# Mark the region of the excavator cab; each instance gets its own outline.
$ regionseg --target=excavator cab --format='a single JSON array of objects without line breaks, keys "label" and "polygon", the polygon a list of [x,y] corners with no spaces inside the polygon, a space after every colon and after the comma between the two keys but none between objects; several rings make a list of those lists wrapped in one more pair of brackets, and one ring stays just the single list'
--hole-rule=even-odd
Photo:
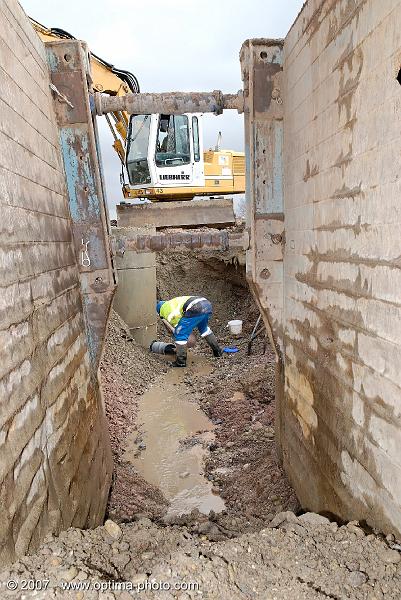
[{"label": "excavator cab", "polygon": [[[135,191],[137,196],[142,192],[145,197],[149,195],[148,187],[161,189],[161,193],[166,197],[172,194],[176,197],[178,193],[176,188],[184,188],[201,187],[205,185],[201,128],[200,123],[202,114],[194,114],[171,115],[167,114],[154,114],[150,115],[131,115],[127,139],[126,166],[130,185]],[[184,196],[189,193],[182,190]],[[194,193],[188,194],[192,197]]]}]

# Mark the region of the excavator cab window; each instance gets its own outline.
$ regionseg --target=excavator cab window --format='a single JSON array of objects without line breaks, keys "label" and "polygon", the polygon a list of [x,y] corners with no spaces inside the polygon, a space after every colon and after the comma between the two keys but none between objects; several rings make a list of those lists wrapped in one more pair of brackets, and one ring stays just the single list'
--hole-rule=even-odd
[{"label": "excavator cab window", "polygon": [[151,119],[151,115],[133,115],[130,120],[128,136],[127,157],[127,168],[129,180],[132,185],[146,184],[151,182],[149,167],[147,158],[148,154],[149,139]]},{"label": "excavator cab window", "polygon": [[160,115],[157,135],[156,152],[156,165],[159,167],[165,167],[178,166],[190,163],[190,151],[189,130],[188,117],[184,115]]},{"label": "excavator cab window", "polygon": [[192,119],[193,142],[194,150],[194,161],[199,163],[200,159],[200,152],[199,131],[199,127],[198,118],[195,116],[193,116]]}]

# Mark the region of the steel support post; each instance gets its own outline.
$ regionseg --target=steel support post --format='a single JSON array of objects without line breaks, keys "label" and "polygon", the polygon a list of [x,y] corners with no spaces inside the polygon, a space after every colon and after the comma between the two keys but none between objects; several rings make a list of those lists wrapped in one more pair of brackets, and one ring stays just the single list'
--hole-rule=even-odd
[{"label": "steel support post", "polygon": [[87,338],[93,372],[97,374],[112,299],[115,288],[115,280],[109,244],[108,221],[95,126],[90,105],[90,99],[88,81],[91,80],[87,45],[76,40],[67,40],[47,43],[46,47],[51,76],[54,104],[59,130],[60,141],[66,177],[67,193],[72,224],[73,240],[78,265]]}]

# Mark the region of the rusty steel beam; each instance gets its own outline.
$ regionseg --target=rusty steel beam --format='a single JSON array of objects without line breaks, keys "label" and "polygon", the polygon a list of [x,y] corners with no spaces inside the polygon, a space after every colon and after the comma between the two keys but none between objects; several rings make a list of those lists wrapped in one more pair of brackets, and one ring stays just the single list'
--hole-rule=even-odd
[{"label": "rusty steel beam", "polygon": [[202,250],[211,249],[224,251],[229,249],[236,248],[246,250],[249,246],[249,239],[246,232],[238,233],[232,233],[225,230],[215,232],[201,232],[197,233],[189,232],[170,233],[151,235],[139,235],[132,239],[126,239],[124,243],[124,249],[119,248],[119,252],[127,250],[138,252],[148,252],[175,251],[184,249],[191,250]]},{"label": "rusty steel beam", "polygon": [[147,93],[129,94],[122,96],[109,96],[98,93],[95,94],[95,102],[96,114],[100,116],[111,112],[124,111],[130,114],[148,114],[159,113],[172,114],[195,113],[213,113],[217,115],[222,113],[225,109],[233,109],[241,113],[243,112],[244,102],[242,90],[235,94],[223,94],[221,91],[217,90],[212,92],[187,92]]},{"label": "rusty steel beam", "polygon": [[211,225],[217,228],[222,228],[227,227],[235,223],[235,217],[232,198],[226,199],[214,199],[191,201],[186,202],[180,201],[139,204],[121,204],[117,205],[117,218],[119,227],[140,227],[144,225],[154,225],[158,228],[173,227],[196,227],[200,225]]}]

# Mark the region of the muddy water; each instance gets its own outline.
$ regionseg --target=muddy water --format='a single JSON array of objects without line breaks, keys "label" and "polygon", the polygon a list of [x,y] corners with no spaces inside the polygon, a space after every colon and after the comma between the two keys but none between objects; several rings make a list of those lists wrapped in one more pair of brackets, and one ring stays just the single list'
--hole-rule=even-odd
[{"label": "muddy water", "polygon": [[[129,436],[124,458],[133,464],[140,474],[149,482],[159,487],[170,503],[168,516],[185,514],[196,508],[207,515],[212,510],[219,512],[225,508],[224,501],[212,492],[212,484],[204,477],[203,463],[206,450],[203,443],[213,439],[213,424],[191,399],[190,389],[183,381],[187,374],[187,369],[172,369],[140,398],[138,420],[140,435]],[[200,374],[210,372],[210,365],[204,359],[195,356],[190,358],[191,369]]]}]

